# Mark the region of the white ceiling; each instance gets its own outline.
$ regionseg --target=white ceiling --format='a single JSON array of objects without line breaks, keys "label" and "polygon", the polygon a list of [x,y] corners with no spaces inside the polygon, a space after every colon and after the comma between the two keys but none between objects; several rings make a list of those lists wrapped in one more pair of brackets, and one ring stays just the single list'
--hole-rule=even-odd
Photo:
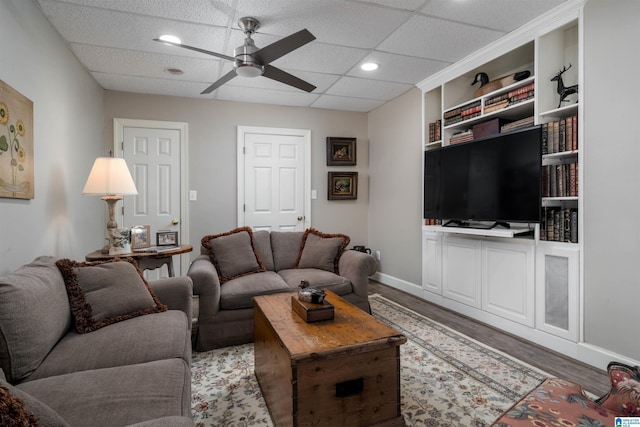
[{"label": "white ceiling", "polygon": [[[104,89],[130,92],[367,112],[404,93],[420,81],[559,5],[566,0],[36,0],[46,17],[57,30],[81,62]],[[253,37],[259,49],[306,27],[317,39],[276,60],[272,64],[318,87],[310,94],[264,77],[250,78],[236,77],[209,95],[200,95],[210,84],[232,69],[233,63],[200,53],[165,45],[151,40],[165,34],[177,35],[185,44],[232,56],[234,48],[243,44],[244,35],[236,23],[243,16],[254,16],[262,25]],[[380,68],[373,72],[361,71],[359,65],[366,61],[378,62]],[[185,73],[177,76],[167,73],[166,68],[179,68]]]}]

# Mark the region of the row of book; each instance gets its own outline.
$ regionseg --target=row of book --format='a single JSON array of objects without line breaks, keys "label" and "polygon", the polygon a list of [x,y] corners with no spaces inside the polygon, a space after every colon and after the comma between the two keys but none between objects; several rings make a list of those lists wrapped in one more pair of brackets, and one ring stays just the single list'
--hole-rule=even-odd
[{"label": "row of book", "polygon": [[443,115],[444,121],[444,125],[446,126],[450,125],[467,120],[480,116],[482,112],[482,107],[481,102],[482,101],[478,100],[457,108],[447,111]]},{"label": "row of book", "polygon": [[578,150],[578,137],[577,114],[563,119],[546,123],[542,127],[542,154],[550,154]]},{"label": "row of book", "polygon": [[473,130],[471,129],[466,129],[468,130],[460,131],[450,137],[449,144],[451,145],[463,142],[465,142],[473,140],[474,138]]},{"label": "row of book", "polygon": [[578,243],[578,210],[574,208],[548,207],[543,207],[540,229],[540,240],[563,242]]},{"label": "row of book", "polygon": [[434,142],[439,141],[442,139],[441,130],[442,132],[442,126],[441,121],[442,120],[438,119],[434,122],[432,122],[428,124],[428,142],[430,143]]},{"label": "row of book", "polygon": [[484,105],[484,114],[486,114],[503,109],[507,107],[533,98],[535,94],[535,85],[532,81],[531,83],[501,94],[486,99]]},{"label": "row of book", "polygon": [[442,225],[442,219],[436,219],[429,218],[425,219],[425,225]]},{"label": "row of book", "polygon": [[578,172],[579,168],[577,161],[572,163],[542,166],[542,197],[577,197],[579,192]]}]

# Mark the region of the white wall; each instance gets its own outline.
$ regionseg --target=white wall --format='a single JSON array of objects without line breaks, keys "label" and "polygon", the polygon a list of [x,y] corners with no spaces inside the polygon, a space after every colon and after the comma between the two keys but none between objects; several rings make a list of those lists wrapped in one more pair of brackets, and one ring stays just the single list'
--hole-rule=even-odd
[{"label": "white wall", "polygon": [[[0,0],[0,79],[34,102],[35,199],[29,200],[0,198],[0,275],[5,274],[41,255],[49,255],[82,259],[84,254],[102,246],[103,229],[106,223],[104,202],[98,198],[81,196],[81,192],[95,157],[102,155],[102,90],[81,66],[32,1],[18,0]],[[4,166],[0,158],[0,168]]]},{"label": "white wall", "polygon": [[[331,233],[341,232],[351,236],[351,244],[367,244],[368,177],[369,147],[367,132],[367,117],[365,113],[208,100],[104,91],[104,126],[106,143],[112,146],[114,117],[185,122],[189,123],[189,179],[191,189],[198,191],[198,200],[190,203],[189,225],[190,243],[197,248],[203,235],[227,231],[237,226],[236,199],[236,134],[238,125],[284,128],[310,129],[312,142],[311,188],[317,190],[318,198],[311,203],[312,215],[312,226],[324,232]],[[359,171],[358,198],[354,201],[327,201],[327,172],[331,171]],[[357,137],[357,166],[326,167],[326,140],[328,136]]]},{"label": "white wall", "polygon": [[386,275],[394,283],[398,281],[421,286],[421,235],[422,213],[422,176],[421,91],[416,88],[369,113],[368,130],[370,141],[370,167],[369,240],[372,251],[380,251],[381,255],[379,269],[379,273]]},{"label": "white wall", "polygon": [[585,342],[640,360],[640,332],[637,315],[640,298],[640,169],[638,165],[640,157],[640,129],[638,125],[639,112],[637,105],[640,94],[638,78],[640,59],[637,53],[640,36],[640,2],[633,0],[590,0],[585,6],[585,49],[584,96],[585,101],[584,120],[585,141],[584,154],[584,260]]}]

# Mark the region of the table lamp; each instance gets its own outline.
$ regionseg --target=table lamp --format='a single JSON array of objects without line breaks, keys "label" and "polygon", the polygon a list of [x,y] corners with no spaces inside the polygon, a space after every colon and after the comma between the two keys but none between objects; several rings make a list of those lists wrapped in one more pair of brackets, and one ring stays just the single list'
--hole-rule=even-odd
[{"label": "table lamp", "polygon": [[116,203],[121,200],[123,195],[137,195],[138,193],[124,158],[100,157],[95,160],[92,168],[82,193],[85,195],[101,195],[103,200],[107,203],[108,207],[109,217],[107,224],[107,234],[110,240],[110,244],[106,247],[102,251],[112,254],[117,254],[122,247],[114,247],[113,237],[118,234],[118,225],[114,215]]}]

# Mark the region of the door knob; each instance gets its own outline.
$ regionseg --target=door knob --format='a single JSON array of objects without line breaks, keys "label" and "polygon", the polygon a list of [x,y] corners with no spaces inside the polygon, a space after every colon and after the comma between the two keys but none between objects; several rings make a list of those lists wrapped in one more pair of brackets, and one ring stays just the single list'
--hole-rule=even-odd
[{"label": "door knob", "polygon": [[179,223],[179,219],[173,219],[171,222],[172,225],[178,225]]},{"label": "door knob", "polygon": [[299,221],[301,221],[305,218],[302,216],[298,216],[297,219]]}]

